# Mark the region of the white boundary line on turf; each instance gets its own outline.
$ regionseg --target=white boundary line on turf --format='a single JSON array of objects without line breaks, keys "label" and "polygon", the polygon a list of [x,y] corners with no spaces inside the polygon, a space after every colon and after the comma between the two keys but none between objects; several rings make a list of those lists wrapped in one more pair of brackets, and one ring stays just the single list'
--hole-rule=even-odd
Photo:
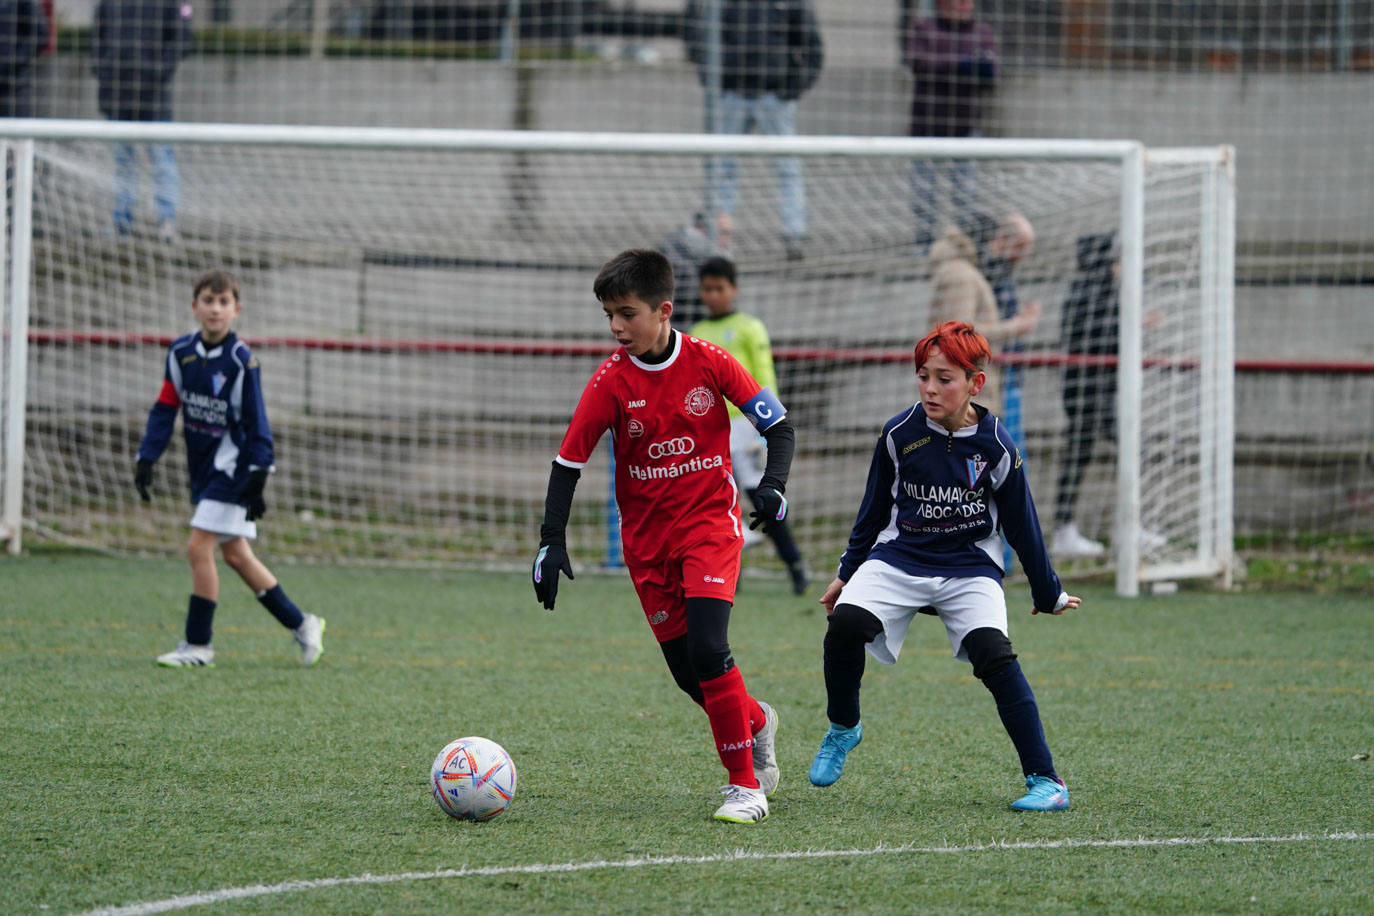
[{"label": "white boundary line on turf", "polygon": [[1235,844],[1265,844],[1322,841],[1374,841],[1374,833],[1345,832],[1275,836],[1141,838],[1108,840],[1050,840],[942,846],[880,845],[866,849],[751,852],[742,850],[702,856],[654,856],[615,860],[448,869],[434,871],[289,881],[277,884],[227,888],[153,901],[87,911],[80,916],[143,916],[240,899],[352,885],[377,885],[424,880],[528,874],[552,874],[671,865],[691,865],[738,861],[761,861],[855,857],[891,854],[942,854],[1018,850],[1166,847]]}]

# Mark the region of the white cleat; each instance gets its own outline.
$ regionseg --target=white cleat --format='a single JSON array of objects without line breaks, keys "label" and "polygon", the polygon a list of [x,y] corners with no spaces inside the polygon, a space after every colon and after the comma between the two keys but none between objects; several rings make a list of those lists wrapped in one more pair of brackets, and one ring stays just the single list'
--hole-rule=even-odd
[{"label": "white cleat", "polygon": [[301,650],[301,661],[304,666],[309,667],[315,665],[323,651],[322,637],[326,627],[326,622],[324,618],[313,614],[306,614],[302,624],[292,631],[295,639]]},{"label": "white cleat", "polygon": [[158,656],[156,660],[158,665],[173,668],[214,667],[214,651],[210,645],[195,645],[182,641],[175,650]]},{"label": "white cleat", "polygon": [[780,771],[775,754],[775,736],[779,720],[775,711],[769,704],[758,701],[765,714],[765,724],[753,737],[753,763],[755,776],[760,784],[760,789],[766,797],[771,797],[776,790],[780,776]]},{"label": "white cleat", "polygon": [[1104,545],[1081,534],[1076,524],[1071,522],[1059,528],[1054,535],[1052,553],[1055,557],[1064,558],[1087,558],[1103,556],[1105,550]]},{"label": "white cleat", "polygon": [[722,787],[720,791],[726,796],[726,801],[714,814],[714,819],[734,823],[748,824],[761,822],[768,817],[769,811],[767,798],[762,790],[730,784]]}]

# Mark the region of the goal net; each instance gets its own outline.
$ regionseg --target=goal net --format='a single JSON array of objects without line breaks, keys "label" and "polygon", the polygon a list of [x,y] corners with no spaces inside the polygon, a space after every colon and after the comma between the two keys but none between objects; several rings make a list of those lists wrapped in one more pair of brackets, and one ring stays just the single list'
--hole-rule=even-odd
[{"label": "goal net", "polygon": [[[243,311],[235,329],[258,356],[278,454],[260,540],[268,557],[344,563],[523,565],[535,548],[548,469],[568,418],[597,361],[615,348],[590,285],[601,263],[622,248],[665,246],[700,213],[709,236],[718,224],[707,184],[734,162],[738,202],[726,249],[739,266],[739,308],[762,318],[772,336],[780,393],[798,433],[789,497],[799,546],[822,577],[844,549],[880,424],[915,400],[911,345],[931,327],[931,256],[943,253],[944,227],[962,227],[988,266],[990,228],[1015,211],[1033,224],[1036,242],[1011,273],[1022,309],[1039,303],[1039,323],[997,356],[1031,478],[1047,540],[1071,521],[1083,539],[1103,546],[1059,559],[1065,574],[1115,572],[1124,593],[1153,578],[1227,576],[1230,558],[1232,177],[1226,149],[1147,151],[1130,142],[734,137],[127,124],[49,121],[2,127],[17,154],[33,148],[32,231],[8,234],[12,262],[33,261],[27,329],[13,329],[7,355],[27,347],[26,393],[5,366],[4,416],[25,418],[22,468],[7,457],[3,481],[23,475],[22,524],[31,536],[123,552],[173,553],[190,512],[179,435],[158,465],[152,505],[141,504],[131,483],[135,454],[171,339],[195,328],[189,306],[194,278],[208,267],[227,267],[243,284]],[[581,481],[568,540],[580,564],[618,563],[608,439]],[[154,219],[159,174],[147,145],[173,146],[181,207],[177,236],[163,239]],[[131,232],[118,232],[111,217],[119,145],[131,143],[141,168],[140,203]],[[780,210],[779,174],[802,174],[807,231],[803,250],[789,252]],[[1068,345],[1066,304],[1085,283],[1094,288],[1091,319]],[[1066,389],[1095,410],[1092,435],[1073,430]],[[917,244],[913,204],[933,215],[936,245]],[[750,571],[781,568],[766,546],[745,551]],[[27,221],[28,196],[14,187],[12,227]],[[696,279],[679,276],[679,299],[689,300]],[[1064,468],[1081,470],[1066,501]]]}]

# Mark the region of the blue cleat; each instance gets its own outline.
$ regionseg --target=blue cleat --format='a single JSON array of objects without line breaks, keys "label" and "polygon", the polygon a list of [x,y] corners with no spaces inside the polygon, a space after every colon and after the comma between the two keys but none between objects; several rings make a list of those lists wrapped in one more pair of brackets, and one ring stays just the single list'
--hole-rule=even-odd
[{"label": "blue cleat", "polygon": [[1017,810],[1034,811],[1046,811],[1065,810],[1069,808],[1069,795],[1066,784],[1053,777],[1033,775],[1026,777],[1027,794],[1012,803],[1010,807]]},{"label": "blue cleat", "polygon": [[842,774],[846,756],[862,741],[862,723],[857,723],[853,728],[847,728],[831,723],[827,732],[823,737],[820,748],[809,770],[809,777],[812,784],[821,787],[829,786],[836,782]]}]

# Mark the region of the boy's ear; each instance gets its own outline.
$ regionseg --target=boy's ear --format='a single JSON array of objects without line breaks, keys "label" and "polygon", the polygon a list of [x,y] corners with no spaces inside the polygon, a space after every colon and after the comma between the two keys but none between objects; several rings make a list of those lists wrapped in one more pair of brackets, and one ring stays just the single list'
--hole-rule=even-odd
[{"label": "boy's ear", "polygon": [[987,381],[987,376],[984,371],[980,370],[974,374],[971,384],[971,396],[977,396],[985,386]]},{"label": "boy's ear", "polygon": [[669,319],[673,311],[673,304],[670,300],[666,300],[660,303],[659,309],[664,319]]}]

